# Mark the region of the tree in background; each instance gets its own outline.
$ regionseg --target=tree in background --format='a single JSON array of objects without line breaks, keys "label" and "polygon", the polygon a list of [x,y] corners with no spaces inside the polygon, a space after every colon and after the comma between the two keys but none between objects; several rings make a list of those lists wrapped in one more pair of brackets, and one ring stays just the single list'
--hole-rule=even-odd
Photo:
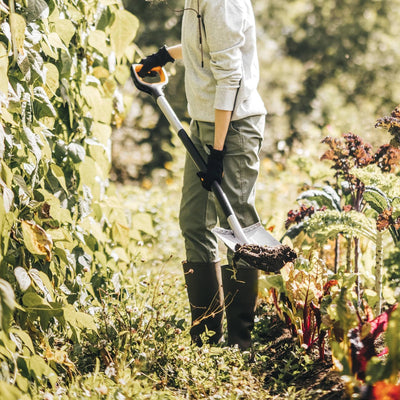
[{"label": "tree in background", "polygon": [[[372,128],[377,117],[385,114],[400,101],[400,85],[396,78],[400,57],[400,51],[396,39],[400,34],[400,27],[397,22],[400,17],[400,3],[387,0],[376,1],[360,0],[290,0],[283,2],[268,0],[253,0],[258,26],[258,47],[261,71],[260,90],[268,111],[264,150],[267,155],[277,153],[278,148],[283,154],[299,144],[306,149],[307,143],[318,142],[328,133],[324,129],[329,126],[340,133],[355,130],[374,145],[374,132]],[[171,134],[167,122],[154,107],[151,99],[144,96],[135,96],[135,111],[130,131],[124,130],[122,136],[128,135],[142,157],[147,147],[147,160],[136,162],[140,167],[129,177],[138,178],[146,176],[155,168],[163,168],[171,157],[165,145],[171,142]],[[174,44],[180,40],[180,23],[181,13],[174,11],[184,8],[183,0],[154,1],[138,0],[124,0],[125,7],[139,17],[141,23],[137,43],[146,55],[166,43],[168,45]],[[166,68],[175,75],[166,89],[167,96],[178,115],[183,119],[187,119],[182,68],[181,62]],[[119,156],[114,161],[114,171],[119,175],[128,166],[118,161]]]},{"label": "tree in background", "polygon": [[[270,112],[268,128],[273,141],[284,139],[290,147],[296,141],[301,143],[308,139],[319,141],[325,134],[320,130],[329,124],[342,132],[357,128],[364,137],[371,130],[377,117],[384,114],[400,101],[400,86],[397,79],[397,66],[400,60],[400,50],[396,42],[400,32],[397,21],[400,16],[400,3],[387,0],[378,1],[356,0],[294,0],[282,2],[269,1],[257,2],[256,7],[260,29],[259,38],[259,48],[262,72],[261,91]],[[373,138],[366,138],[374,144]]]},{"label": "tree in background", "polygon": [[[168,122],[158,109],[150,96],[140,95],[133,86],[129,84],[128,88],[134,95],[133,118],[128,118],[124,128],[114,134],[114,163],[113,167],[115,179],[122,181],[126,179],[141,179],[150,175],[154,169],[164,169],[172,157],[167,147],[172,145],[171,140],[172,135]],[[139,62],[141,57],[149,54],[155,51],[164,44],[171,45],[180,42],[180,29],[182,12],[183,4],[181,0],[158,1],[138,0],[123,0],[124,7],[138,17],[141,23],[135,42],[141,50],[135,62]],[[179,62],[168,66],[168,72],[174,75],[165,90],[171,105],[181,118],[188,120],[188,116],[186,112],[186,100],[184,88],[183,66]],[[136,156],[135,165],[128,165],[132,159],[132,151]],[[123,155],[127,149],[127,141],[130,153],[125,159]]]}]

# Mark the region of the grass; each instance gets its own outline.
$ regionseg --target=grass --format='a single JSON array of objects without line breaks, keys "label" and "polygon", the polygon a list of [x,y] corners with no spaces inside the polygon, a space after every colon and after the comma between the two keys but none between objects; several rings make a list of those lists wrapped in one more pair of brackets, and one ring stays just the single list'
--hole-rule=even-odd
[{"label": "grass", "polygon": [[[184,258],[183,242],[179,232],[178,213],[183,158],[180,154],[184,151],[179,143],[175,143],[175,163],[171,167],[169,176],[144,183],[146,188],[126,185],[116,188],[118,195],[124,197],[128,208],[151,214],[155,233],[144,235],[137,247],[137,258],[128,269],[119,272],[119,284],[107,284],[102,295],[101,309],[97,310],[98,336],[88,337],[80,345],[66,349],[78,373],[72,374],[61,383],[56,390],[37,389],[37,399],[152,399],[247,399],[251,400],[286,399],[325,399],[341,397],[327,397],[338,380],[329,381],[329,367],[314,364],[313,358],[302,351],[273,312],[271,303],[265,292],[261,292],[254,333],[254,347],[251,352],[241,352],[236,348],[220,346],[197,348],[191,344],[189,334],[190,314],[181,265]],[[286,212],[293,207],[300,180],[308,178],[302,160],[298,159],[290,165],[290,172],[282,163],[264,160],[261,165],[261,174],[258,186],[258,208],[265,227],[273,227],[273,233],[278,239],[283,232]]]},{"label": "grass", "polygon": [[200,348],[191,345],[188,332],[189,308],[182,279],[177,268],[168,269],[167,263],[160,271],[146,271],[141,267],[133,269],[124,274],[123,291],[117,296],[112,295],[104,300],[107,306],[100,321],[100,340],[85,343],[75,352],[73,360],[79,371],[88,371],[73,379],[69,387],[59,388],[57,398],[133,399],[307,399],[316,398],[320,390],[304,388],[300,380],[313,370],[312,360],[300,351],[287,335],[276,329],[278,323],[268,311],[268,305],[260,306],[254,335],[255,343],[253,352],[241,352],[237,348],[204,346]]},{"label": "grass", "polygon": [[[60,386],[54,397],[62,399],[183,399],[319,399],[330,390],[303,386],[304,378],[313,372],[313,361],[298,348],[273,314],[268,299],[261,297],[254,334],[254,348],[251,352],[241,352],[236,348],[218,346],[197,348],[191,344],[189,334],[190,312],[180,264],[184,257],[183,245],[177,220],[177,201],[180,190],[182,157],[174,157],[178,161],[172,167],[173,173],[160,184],[150,185],[146,183],[147,188],[127,186],[118,188],[119,194],[124,196],[129,207],[138,207],[139,211],[151,214],[154,222],[155,235],[147,237],[138,247],[137,261],[133,267],[121,272],[119,290],[110,289],[103,294],[103,308],[99,314],[99,337],[88,340],[80,348],[72,349],[73,360],[81,374],[75,377],[69,385]],[[262,220],[269,226],[274,226],[277,235],[283,232],[284,214],[293,205],[299,180],[299,166],[292,166],[298,173],[286,173],[279,164],[264,159],[261,169],[258,203]],[[175,152],[184,151],[176,142]]]}]

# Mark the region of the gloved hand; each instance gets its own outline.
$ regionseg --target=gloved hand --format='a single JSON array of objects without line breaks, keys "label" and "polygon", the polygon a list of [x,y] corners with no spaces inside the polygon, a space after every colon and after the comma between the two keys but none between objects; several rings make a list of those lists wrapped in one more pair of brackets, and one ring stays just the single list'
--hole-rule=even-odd
[{"label": "gloved hand", "polygon": [[215,150],[212,146],[208,145],[206,146],[210,149],[210,153],[208,157],[207,164],[207,170],[198,172],[197,174],[200,178],[203,186],[206,190],[211,191],[212,182],[216,181],[221,185],[223,173],[223,160],[225,153],[225,149],[220,151],[221,150]]},{"label": "gloved hand", "polygon": [[140,61],[143,66],[138,74],[142,79],[146,76],[153,76],[156,74],[149,71],[153,68],[158,66],[163,67],[166,63],[176,61],[171,56],[167,50],[165,45],[160,48],[157,52],[150,55]]}]

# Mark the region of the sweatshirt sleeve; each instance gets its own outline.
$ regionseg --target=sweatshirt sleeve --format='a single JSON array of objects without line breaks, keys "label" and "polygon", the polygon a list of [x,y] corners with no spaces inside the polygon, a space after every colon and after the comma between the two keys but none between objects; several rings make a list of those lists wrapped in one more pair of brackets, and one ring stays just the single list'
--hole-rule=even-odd
[{"label": "sweatshirt sleeve", "polygon": [[240,49],[244,42],[245,38],[246,13],[241,3],[243,0],[213,0],[204,2],[206,3],[203,15],[203,19],[207,42],[210,52],[211,61],[210,66],[212,73],[216,81],[216,91],[214,104],[214,108],[229,111],[233,111],[236,96],[242,76],[242,53]]}]

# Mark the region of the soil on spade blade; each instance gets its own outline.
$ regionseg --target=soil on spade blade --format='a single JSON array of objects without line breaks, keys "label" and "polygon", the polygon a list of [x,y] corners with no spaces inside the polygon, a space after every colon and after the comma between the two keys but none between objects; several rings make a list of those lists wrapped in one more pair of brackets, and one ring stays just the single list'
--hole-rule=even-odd
[{"label": "soil on spade blade", "polygon": [[295,261],[294,260],[298,257],[295,251],[287,245],[269,246],[263,246],[252,244],[248,244],[240,245],[236,245],[233,261],[235,263],[241,259],[256,268],[269,273],[277,273],[286,263]]}]

